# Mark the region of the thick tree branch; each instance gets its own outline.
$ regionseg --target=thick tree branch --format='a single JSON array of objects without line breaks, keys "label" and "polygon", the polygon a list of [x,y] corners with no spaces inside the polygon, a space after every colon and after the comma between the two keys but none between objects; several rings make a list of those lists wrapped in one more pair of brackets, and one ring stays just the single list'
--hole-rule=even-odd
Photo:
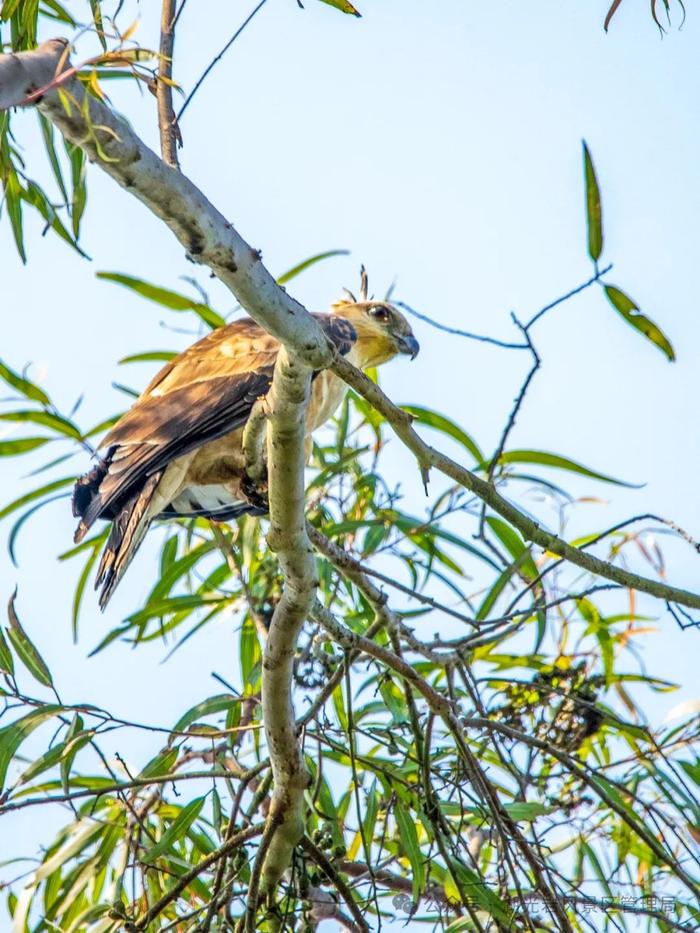
[{"label": "thick tree branch", "polygon": [[300,630],[309,613],[317,583],[316,565],[305,525],[304,448],[306,406],[310,390],[311,369],[289,355],[284,348],[279,353],[268,401],[269,410],[268,455],[270,526],[267,543],[278,555],[285,579],[284,592],[273,614],[263,658],[262,697],[263,718],[274,779],[274,787],[268,819],[278,824],[270,845],[262,871],[262,892],[266,893],[273,888],[290,863],[293,850],[303,833],[303,795],[310,782],[297,733],[291,693],[295,647]]},{"label": "thick tree branch", "polygon": [[249,314],[270,333],[295,350],[296,355],[313,368],[325,368],[332,357],[330,343],[315,319],[277,283],[262,263],[259,251],[251,247],[213,206],[196,186],[179,172],[167,165],[137,137],[127,122],[115,113],[103,102],[89,95],[74,75],[66,56],[65,40],[51,40],[32,51],[0,56],[0,110],[33,102],[58,129],[69,143],[81,147],[92,161],[144,204],[170,228],[192,260],[206,265],[226,285]]}]

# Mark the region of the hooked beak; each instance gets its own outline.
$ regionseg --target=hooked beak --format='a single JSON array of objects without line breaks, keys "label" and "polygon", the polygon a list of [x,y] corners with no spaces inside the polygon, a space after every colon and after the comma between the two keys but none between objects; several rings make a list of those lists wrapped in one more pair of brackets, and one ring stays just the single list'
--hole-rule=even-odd
[{"label": "hooked beak", "polygon": [[420,345],[413,335],[407,335],[405,336],[397,336],[396,339],[397,346],[401,354],[410,355],[411,359],[415,359],[420,349]]}]

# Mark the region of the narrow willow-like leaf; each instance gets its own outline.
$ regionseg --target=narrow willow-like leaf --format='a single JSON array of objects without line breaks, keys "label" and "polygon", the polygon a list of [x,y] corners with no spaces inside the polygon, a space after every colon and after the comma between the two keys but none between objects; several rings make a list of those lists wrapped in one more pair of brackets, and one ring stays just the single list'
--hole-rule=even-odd
[{"label": "narrow willow-like leaf", "polygon": [[46,411],[22,410],[4,412],[0,414],[0,421],[25,422],[41,425],[50,429],[57,433],[77,440],[81,440],[81,433],[75,424],[63,417]]},{"label": "narrow willow-like leaf", "polygon": [[38,682],[44,686],[51,688],[53,684],[50,672],[42,657],[27,635],[20,623],[16,613],[14,604],[16,597],[16,590],[8,601],[8,616],[10,626],[7,633],[10,641],[17,655],[27,669]]},{"label": "narrow willow-like leaf", "polygon": [[175,358],[177,354],[171,351],[152,351],[131,355],[123,358],[118,361],[119,365],[136,362],[167,362]]},{"label": "narrow willow-like leaf", "polygon": [[400,836],[401,846],[405,852],[411,865],[412,899],[414,904],[418,906],[425,884],[425,860],[420,848],[415,822],[400,800],[397,800],[394,811]]},{"label": "narrow willow-like leaf", "polygon": [[262,654],[256,629],[253,620],[247,615],[241,628],[240,641],[239,645],[241,672],[243,684],[256,689],[260,678],[261,670]]},{"label": "narrow willow-like leaf", "polygon": [[144,779],[169,774],[179,754],[178,749],[174,748],[167,748],[158,753],[155,757],[150,760],[138,775],[138,779]]},{"label": "narrow willow-like leaf", "polygon": [[206,323],[213,328],[223,326],[226,322],[216,311],[204,304],[174,291],[157,286],[134,277],[118,273],[106,272],[97,272],[97,277],[103,280],[113,282],[121,285],[149,300],[164,307],[178,312],[193,311]]},{"label": "narrow willow-like leaf", "polygon": [[0,361],[0,378],[27,398],[47,406],[51,404],[48,396],[41,388],[23,376],[21,376],[6,365]]},{"label": "narrow willow-like leaf", "polygon": [[30,437],[28,438],[22,438],[5,441],[0,441],[0,456],[15,456],[30,452],[42,446],[47,443],[49,439],[44,437]]},{"label": "narrow willow-like leaf", "polygon": [[639,331],[662,351],[671,362],[676,360],[675,352],[669,340],[657,325],[643,314],[634,301],[617,287],[610,285],[605,285],[605,294],[612,305],[630,325]]},{"label": "narrow willow-like leaf", "polygon": [[477,463],[483,463],[484,456],[478,445],[473,438],[454,422],[445,416],[427,408],[411,405],[400,406],[411,415],[417,423],[426,425],[451,437],[463,446],[474,458]]},{"label": "narrow willow-like leaf", "polygon": [[499,459],[499,463],[523,463],[540,464],[574,473],[607,483],[632,488],[640,488],[639,484],[627,482],[596,471],[566,457],[560,455],[538,450],[528,450],[523,449],[503,452]]},{"label": "narrow willow-like leaf", "polygon": [[14,663],[11,651],[1,630],[0,631],[0,673],[12,675],[14,674]]},{"label": "narrow willow-like leaf", "polygon": [[53,705],[36,708],[18,720],[0,729],[0,790],[4,787],[8,769],[21,743],[41,724],[61,712],[63,707]]},{"label": "narrow willow-like leaf", "polygon": [[336,249],[323,252],[310,257],[295,265],[277,278],[277,282],[280,286],[286,284],[308,268],[326,259],[337,256],[344,255],[349,255],[349,250],[343,249]]},{"label": "narrow willow-like leaf", "polygon": [[181,809],[177,817],[163,834],[157,844],[148,849],[141,857],[144,862],[152,862],[164,855],[180,840],[184,837],[192,824],[200,814],[204,803],[204,797],[200,797],[193,800]]},{"label": "narrow willow-like leaf", "polygon": [[26,253],[24,243],[22,204],[22,196],[23,190],[14,169],[9,169],[4,186],[5,204],[17,250],[23,263],[26,263]]},{"label": "narrow willow-like leaf", "polygon": [[359,18],[362,14],[347,0],[321,0],[321,1],[341,11],[342,12]]},{"label": "narrow willow-like leaf", "polygon": [[599,185],[590,152],[584,140],[583,146],[586,199],[586,208],[588,235],[588,250],[592,261],[597,262],[602,252],[603,244],[602,210]]},{"label": "narrow willow-like leaf", "polygon": [[223,694],[210,697],[190,708],[187,712],[182,715],[173,728],[173,732],[181,732],[186,730],[188,726],[201,717],[225,711],[233,704],[241,702],[242,698],[238,698],[230,694]]},{"label": "narrow willow-like leaf", "polygon": [[533,580],[537,578],[539,572],[533,560],[529,549],[518,532],[502,519],[491,515],[485,520],[513,558],[519,562],[519,568],[529,580]]}]

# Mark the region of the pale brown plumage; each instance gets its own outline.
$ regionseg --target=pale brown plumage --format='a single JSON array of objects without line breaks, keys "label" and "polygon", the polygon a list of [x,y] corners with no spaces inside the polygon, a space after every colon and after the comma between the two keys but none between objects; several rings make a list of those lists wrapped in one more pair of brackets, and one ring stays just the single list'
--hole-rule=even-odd
[{"label": "pale brown plumage", "polygon": [[[81,519],[74,539],[79,542],[98,518],[113,522],[97,573],[96,588],[101,586],[100,605],[104,608],[154,518],[173,516],[200,516],[222,521],[248,513],[264,514],[263,502],[250,492],[241,438],[253,404],[269,390],[280,343],[247,317],[212,332],[172,360],[157,374],[130,410],[118,421],[99,446],[104,453],[94,468],[77,481],[73,497],[73,514]],[[315,315],[327,335],[342,354],[361,369],[379,365],[398,354],[416,355],[419,346],[405,318],[391,303],[353,300],[334,304],[332,313]],[[329,370],[314,375],[307,413],[307,438],[333,414],[345,393],[345,384]]]}]

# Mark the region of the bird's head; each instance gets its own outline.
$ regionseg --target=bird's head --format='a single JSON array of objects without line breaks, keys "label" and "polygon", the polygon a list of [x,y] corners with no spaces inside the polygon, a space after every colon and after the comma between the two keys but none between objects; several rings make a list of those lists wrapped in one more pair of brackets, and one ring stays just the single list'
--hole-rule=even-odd
[{"label": "bird's head", "polygon": [[407,319],[396,307],[386,300],[367,299],[367,279],[363,269],[361,300],[356,300],[355,296],[348,292],[348,299],[342,299],[333,305],[333,312],[349,321],[357,333],[357,341],[350,355],[352,362],[360,368],[376,367],[398,355],[406,355],[413,359],[418,353],[420,348]]}]

